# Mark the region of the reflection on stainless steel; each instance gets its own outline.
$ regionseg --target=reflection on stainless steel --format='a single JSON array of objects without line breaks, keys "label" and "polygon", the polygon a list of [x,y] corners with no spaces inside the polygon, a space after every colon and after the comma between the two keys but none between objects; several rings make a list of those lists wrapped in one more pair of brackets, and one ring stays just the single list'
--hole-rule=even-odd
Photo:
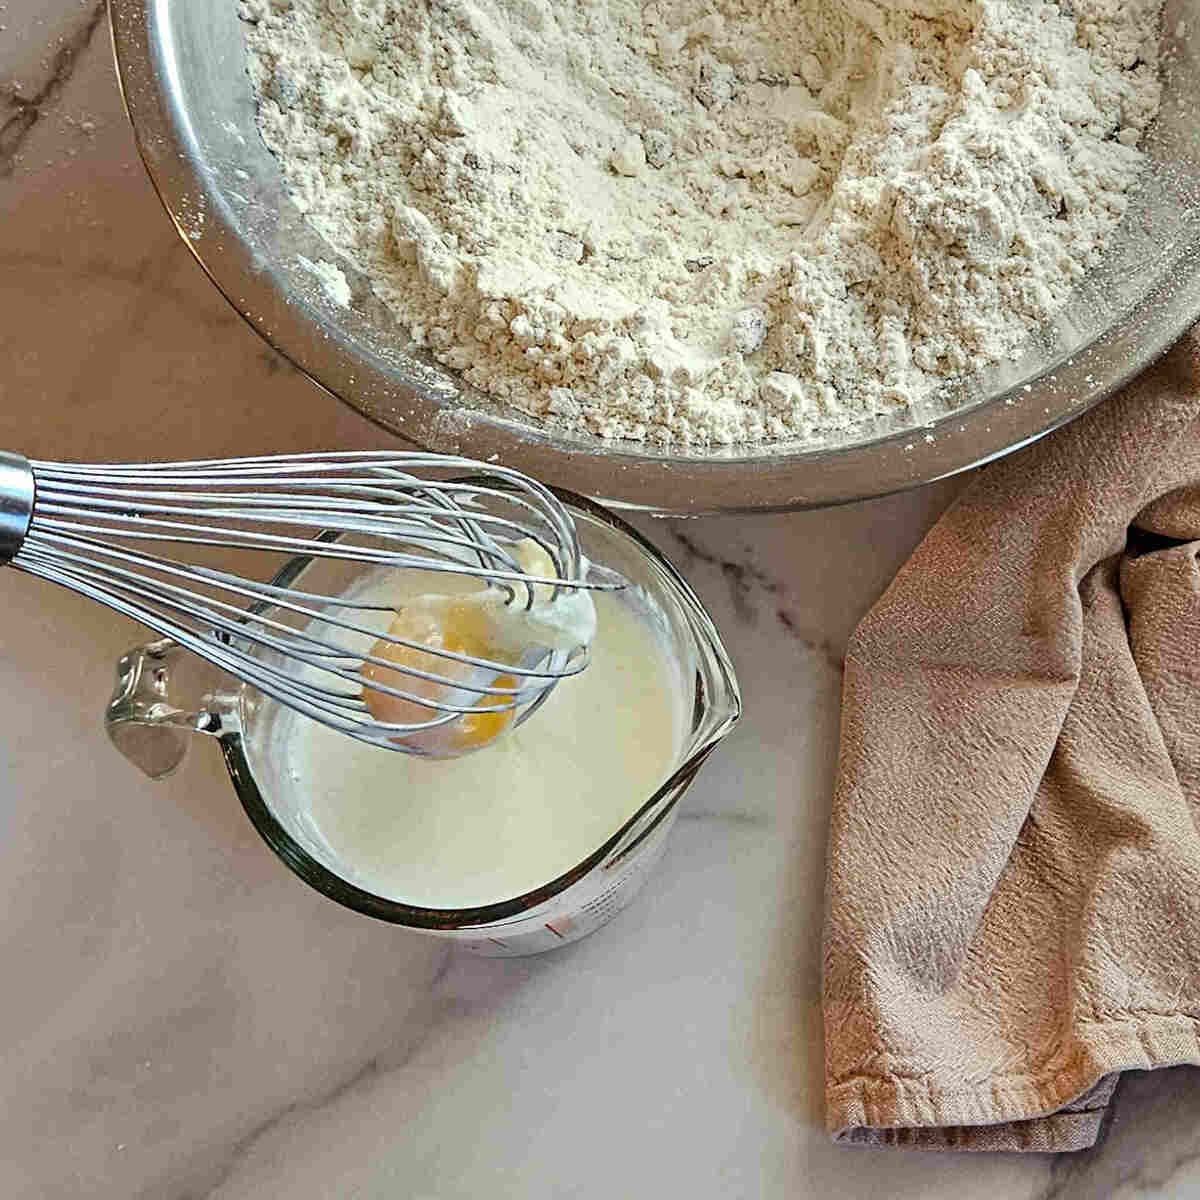
[{"label": "reflection on stainless steel", "polygon": [[[0,453],[0,554],[4,552],[5,512],[13,513],[11,567],[63,586],[133,618],[289,708],[350,736],[388,749],[434,755],[465,751],[485,743],[455,743],[453,725],[482,715],[514,712],[516,724],[535,712],[557,682],[586,668],[586,646],[533,647],[517,661],[485,644],[471,651],[406,638],[385,624],[397,613],[388,603],[348,595],[343,585],[320,591],[238,572],[264,555],[369,568],[386,576],[395,571],[452,576],[496,588],[497,604],[532,610],[538,588],[618,590],[624,582],[582,559],[574,523],[552,491],[508,468],[420,452],[378,451],[166,463],[89,465],[33,462]],[[521,538],[535,539],[546,565],[528,572],[513,547]],[[233,569],[203,559],[213,550],[235,552]]]},{"label": "reflection on stainless steel", "polygon": [[113,36],[124,95],[146,167],[182,236],[215,283],[255,329],[315,380],[381,425],[424,447],[502,461],[541,479],[620,505],[662,512],[704,512],[817,506],[877,495],[944,477],[1023,445],[1088,409],[1146,366],[1200,314],[1200,0],[1168,0],[1164,20],[1166,56],[1164,109],[1145,146],[1151,160],[1145,181],[1101,268],[1089,276],[1060,316],[1033,341],[1025,353],[925,408],[819,445],[793,444],[673,451],[542,430],[463,385],[424,353],[411,350],[406,332],[373,296],[366,281],[348,269],[354,300],[347,309],[331,302],[302,260],[329,257],[329,249],[287,197],[277,165],[258,136],[235,0],[112,0]]},{"label": "reflection on stainless steel", "polygon": [[34,505],[35,488],[33,474],[27,461],[19,455],[0,451],[0,563],[8,562],[18,553],[28,534]]}]

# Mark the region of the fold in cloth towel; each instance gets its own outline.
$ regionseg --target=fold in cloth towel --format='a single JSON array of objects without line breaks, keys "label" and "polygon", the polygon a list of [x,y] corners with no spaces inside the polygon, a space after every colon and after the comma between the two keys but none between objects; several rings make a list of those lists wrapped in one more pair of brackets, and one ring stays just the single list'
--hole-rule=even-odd
[{"label": "fold in cloth towel", "polygon": [[1200,1061],[1200,334],[1195,329],[1168,356],[1112,400],[1057,433],[980,473],[921,545],[853,637],[847,660],[839,770],[829,852],[823,980],[828,1124],[839,1141],[970,1150],[1067,1151],[1093,1144],[1120,1071]]}]

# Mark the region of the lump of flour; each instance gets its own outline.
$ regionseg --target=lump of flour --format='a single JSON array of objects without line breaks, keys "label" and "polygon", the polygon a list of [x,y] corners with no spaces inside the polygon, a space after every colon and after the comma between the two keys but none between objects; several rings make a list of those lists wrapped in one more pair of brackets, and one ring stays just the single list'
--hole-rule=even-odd
[{"label": "lump of flour", "polygon": [[365,274],[418,341],[475,386],[542,423],[655,443],[724,444],[822,435],[921,400],[950,379],[1011,356],[1097,261],[1144,163],[1137,145],[1158,107],[1158,0],[431,0],[241,0],[261,129],[298,204],[329,243]]}]

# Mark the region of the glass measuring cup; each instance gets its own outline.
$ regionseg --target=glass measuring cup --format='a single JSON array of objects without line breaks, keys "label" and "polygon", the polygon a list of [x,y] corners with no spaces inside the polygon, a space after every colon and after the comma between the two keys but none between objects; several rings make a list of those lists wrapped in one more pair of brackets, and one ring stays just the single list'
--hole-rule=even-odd
[{"label": "glass measuring cup", "polygon": [[[674,666],[685,722],[672,771],[650,797],[630,797],[628,821],[573,868],[523,895],[472,908],[446,909],[415,906],[368,891],[351,880],[305,818],[306,807],[282,755],[271,753],[292,714],[250,687],[235,683],[206,691],[195,704],[184,699],[197,660],[167,638],[131,650],[118,664],[118,683],[104,720],[111,740],[127,758],[152,778],[166,776],[181,762],[192,732],[217,738],[236,794],[260,835],[290,869],[316,890],[358,912],[454,941],[479,954],[501,956],[537,953],[579,939],[608,921],[634,898],[663,852],[681,797],[709,754],[735,724],[742,707],[734,671],[716,629],[692,589],[653,546],[612,513],[579,497],[559,492],[576,523],[584,555],[624,576],[640,613],[652,622]],[[295,559],[284,567],[274,582],[329,591],[348,591],[363,568],[334,560]]]}]

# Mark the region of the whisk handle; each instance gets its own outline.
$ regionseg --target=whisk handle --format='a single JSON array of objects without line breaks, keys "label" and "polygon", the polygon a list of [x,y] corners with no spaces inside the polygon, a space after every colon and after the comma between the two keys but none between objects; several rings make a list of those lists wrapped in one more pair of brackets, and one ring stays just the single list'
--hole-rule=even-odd
[{"label": "whisk handle", "polygon": [[35,483],[33,471],[28,461],[18,454],[0,451],[0,565],[10,561],[20,549],[28,533],[34,505]]}]

